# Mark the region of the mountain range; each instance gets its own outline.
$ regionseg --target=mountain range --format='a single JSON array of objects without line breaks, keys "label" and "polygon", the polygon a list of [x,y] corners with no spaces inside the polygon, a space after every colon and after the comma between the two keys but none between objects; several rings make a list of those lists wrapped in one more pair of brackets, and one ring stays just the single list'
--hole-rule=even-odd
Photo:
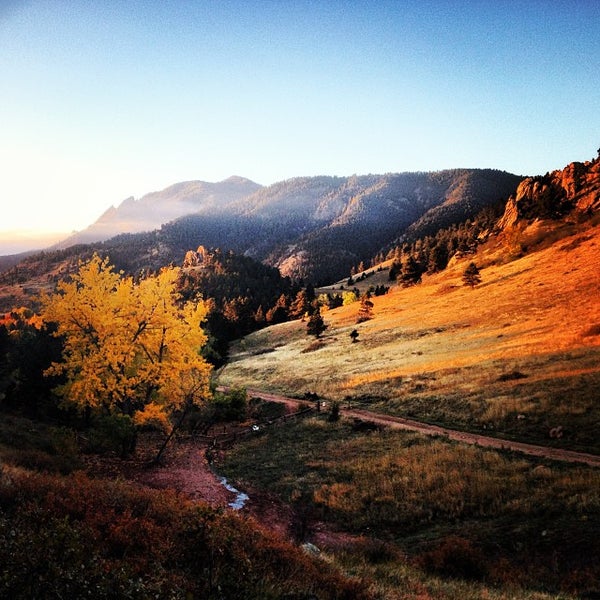
[{"label": "mountain range", "polygon": [[343,228],[359,222],[378,227],[384,223],[399,231],[411,223],[418,229],[426,222],[435,222],[439,213],[453,214],[451,219],[464,218],[471,211],[480,209],[490,201],[507,196],[507,190],[512,190],[520,178],[510,174],[491,170],[459,169],[428,173],[410,173],[340,177],[298,177],[265,187],[244,178],[234,176],[217,183],[198,181],[180,182],[157,192],[150,193],[137,200],[131,196],[117,206],[112,206],[96,221],[83,230],[75,233],[55,245],[54,249],[62,249],[76,244],[102,242],[120,234],[152,231],[177,218],[192,215],[207,218],[223,218],[271,221],[299,234],[315,231],[324,227]]},{"label": "mountain range", "polygon": [[[27,294],[52,283],[94,252],[107,256],[118,269],[133,273],[143,270],[155,270],[169,263],[181,264],[187,252],[201,246],[235,252],[279,269],[282,275],[320,285],[346,278],[351,268],[363,261],[370,263],[388,248],[434,235],[438,230],[473,218],[486,206],[498,212],[498,229],[506,229],[528,221],[563,218],[580,220],[597,213],[600,206],[600,158],[583,163],[577,162],[542,176],[525,178],[498,170],[460,169],[426,173],[407,173],[342,177],[298,177],[264,187],[242,177],[233,177],[218,183],[184,182],[113,208],[77,237],[71,237],[58,247],[25,258],[16,264],[0,260],[3,307],[26,301]],[[124,229],[148,229],[153,223],[190,211],[150,231],[120,233],[103,241],[83,243],[86,239],[101,239]]]},{"label": "mountain range", "polygon": [[117,207],[112,207],[87,229],[68,238],[52,248],[58,250],[78,244],[101,243],[105,253],[124,255],[117,249],[128,243],[138,249],[135,256],[119,265],[127,270],[160,266],[160,261],[181,261],[186,251],[201,245],[235,251],[280,269],[283,275],[323,283],[344,276],[352,266],[371,258],[384,247],[406,236],[418,237],[473,216],[483,208],[509,197],[521,180],[519,176],[496,170],[457,169],[428,173],[406,173],[341,177],[298,177],[264,187],[242,177],[233,177],[219,183],[183,182],[135,200],[130,198]]}]

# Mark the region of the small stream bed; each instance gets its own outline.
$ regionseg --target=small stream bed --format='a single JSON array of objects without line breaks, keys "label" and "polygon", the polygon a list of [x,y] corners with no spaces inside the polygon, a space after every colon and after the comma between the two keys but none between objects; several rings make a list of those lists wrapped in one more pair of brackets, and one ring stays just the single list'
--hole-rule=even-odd
[{"label": "small stream bed", "polygon": [[249,497],[245,492],[241,492],[231,485],[225,477],[220,476],[219,478],[222,485],[229,491],[237,495],[234,500],[227,505],[234,510],[241,510],[249,499]]}]

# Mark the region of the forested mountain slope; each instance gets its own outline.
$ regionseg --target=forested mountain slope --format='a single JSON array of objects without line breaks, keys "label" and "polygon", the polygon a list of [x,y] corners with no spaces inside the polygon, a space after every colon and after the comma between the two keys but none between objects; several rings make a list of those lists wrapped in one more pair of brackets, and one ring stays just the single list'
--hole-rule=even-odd
[{"label": "forested mountain slope", "polygon": [[415,222],[427,215],[432,226],[437,229],[473,216],[482,208],[510,195],[521,178],[504,172],[491,170],[462,169],[436,172],[356,176],[344,178],[313,178],[295,179],[262,189],[244,202],[242,214],[251,220],[265,222],[276,218],[278,225],[268,229],[261,245],[250,246],[247,251],[261,260],[279,267],[283,274],[322,283],[334,280],[348,273],[351,266],[363,260],[368,260],[389,242],[399,237]]},{"label": "forested mountain slope", "polygon": [[[154,262],[158,259],[180,261],[187,250],[202,245],[245,254],[280,269],[283,275],[323,283],[345,276],[352,266],[363,260],[370,260],[380,249],[399,237],[417,220],[427,216],[430,228],[439,228],[473,216],[482,208],[510,195],[515,190],[520,178],[500,171],[484,170],[455,170],[435,173],[415,173],[357,176],[345,178],[333,177],[296,178],[270,186],[216,211],[188,215],[165,225],[158,231],[147,234],[133,262],[141,266],[144,260]],[[134,236],[129,239],[107,241],[107,246],[123,245],[125,241],[135,244],[142,240]]]}]

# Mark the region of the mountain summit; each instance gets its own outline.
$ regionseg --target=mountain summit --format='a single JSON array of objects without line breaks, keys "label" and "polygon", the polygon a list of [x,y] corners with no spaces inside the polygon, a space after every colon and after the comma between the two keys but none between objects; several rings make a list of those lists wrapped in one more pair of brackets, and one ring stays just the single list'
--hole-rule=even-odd
[{"label": "mountain summit", "polygon": [[247,178],[233,176],[225,180],[217,183],[198,181],[191,181],[174,184],[160,191],[150,193],[137,200],[132,197],[126,199],[116,207],[112,206],[95,222],[85,229],[70,236],[55,246],[55,248],[64,248],[80,243],[90,243],[103,241],[122,233],[135,233],[157,229],[162,225],[179,217],[194,213],[206,213],[223,210],[230,204],[250,195],[263,187]]}]

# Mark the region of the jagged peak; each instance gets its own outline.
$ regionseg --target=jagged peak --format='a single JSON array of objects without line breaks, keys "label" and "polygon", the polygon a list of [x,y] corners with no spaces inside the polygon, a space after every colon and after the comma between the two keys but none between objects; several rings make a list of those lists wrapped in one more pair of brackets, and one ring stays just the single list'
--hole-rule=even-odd
[{"label": "jagged peak", "polygon": [[541,176],[529,177],[523,180],[519,185],[515,193],[508,200],[505,211],[498,224],[501,229],[506,229],[515,225],[522,220],[530,220],[538,218],[558,218],[573,212],[584,214],[600,210],[600,156],[590,161],[569,163],[562,169],[553,171]]}]

